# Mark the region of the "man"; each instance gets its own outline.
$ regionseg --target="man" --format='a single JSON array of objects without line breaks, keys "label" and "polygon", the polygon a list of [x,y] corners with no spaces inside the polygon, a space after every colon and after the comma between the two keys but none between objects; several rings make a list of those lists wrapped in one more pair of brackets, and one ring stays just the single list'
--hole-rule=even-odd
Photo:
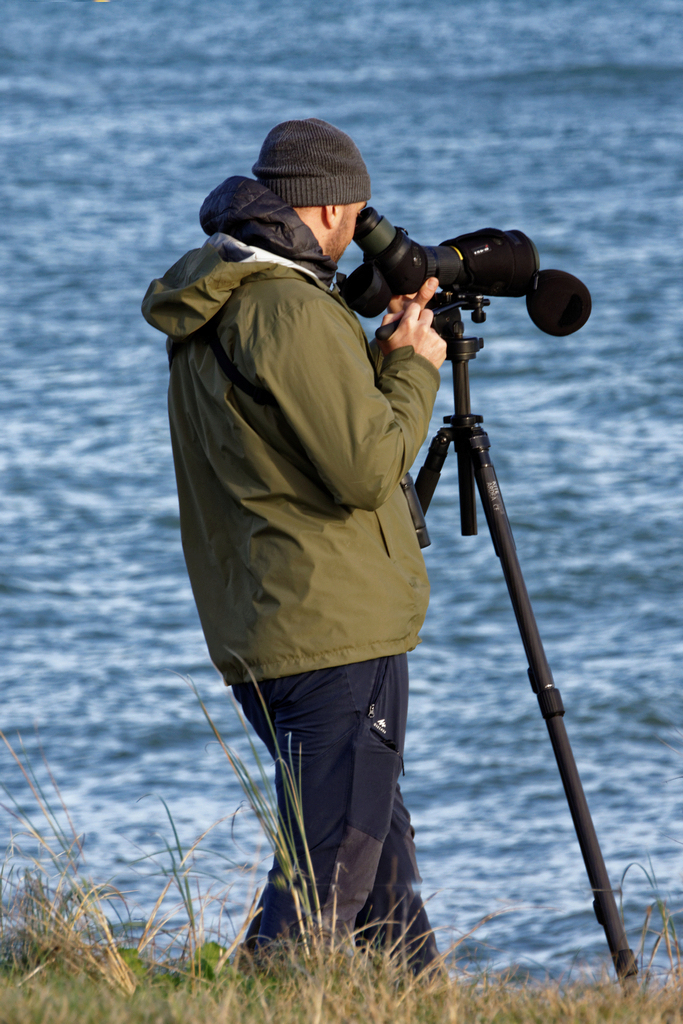
[{"label": "man", "polygon": [[[412,464],[427,432],[446,349],[425,306],[438,284],[430,279],[416,297],[396,297],[386,318],[402,321],[388,342],[369,347],[359,323],[332,283],[337,261],[353,238],[356,216],[370,197],[370,178],[353,140],[325,121],[311,119],[281,123],[268,134],[253,170],[257,180],[231,176],[206,198],[199,216],[208,241],[151,284],[142,306],[146,320],[167,334],[171,365],[169,408],[184,554],[210,656],[277,762],[276,783],[282,821],[291,815],[282,768],[289,765],[301,789],[305,837],[324,929],[355,933],[358,941],[399,941],[416,971],[435,959],[437,946],[415,884],[419,882],[411,826],[397,783],[402,764],[408,693],[406,652],[416,645],[428,602],[428,580],[400,480]],[[276,859],[253,930],[255,943],[265,944],[295,931],[299,909]],[[312,884],[302,834],[293,830],[301,872]]]}]

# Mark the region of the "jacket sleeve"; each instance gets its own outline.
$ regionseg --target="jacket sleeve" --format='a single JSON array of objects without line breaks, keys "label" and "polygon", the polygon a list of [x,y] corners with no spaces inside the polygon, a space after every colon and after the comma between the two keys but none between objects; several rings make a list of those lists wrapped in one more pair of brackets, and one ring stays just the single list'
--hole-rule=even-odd
[{"label": "jacket sleeve", "polygon": [[426,436],[440,378],[437,369],[407,346],[381,360],[376,379],[364,336],[345,309],[331,297],[314,295],[278,316],[268,332],[261,334],[244,361],[276,399],[281,411],[298,438],[323,481],[339,504],[373,511],[386,502],[414,461]]}]

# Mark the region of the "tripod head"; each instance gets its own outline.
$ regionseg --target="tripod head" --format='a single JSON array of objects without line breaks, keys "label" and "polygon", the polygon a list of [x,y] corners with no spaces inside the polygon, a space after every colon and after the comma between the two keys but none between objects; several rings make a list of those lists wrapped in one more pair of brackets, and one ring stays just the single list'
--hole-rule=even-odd
[{"label": "tripod head", "polygon": [[434,311],[433,329],[447,342],[447,359],[453,363],[455,372],[455,363],[464,362],[476,357],[477,352],[483,347],[483,338],[464,338],[464,327],[460,310],[471,311],[471,320],[479,325],[486,320],[486,313],[483,307],[490,305],[490,300],[479,294],[465,294],[455,299],[452,292],[440,292],[428,306]]},{"label": "tripod head", "polygon": [[[474,323],[480,324],[486,321],[486,313],[483,307],[490,305],[490,299],[481,294],[467,292],[462,294],[448,290],[443,290],[435,295],[427,307],[434,311],[434,329],[447,341],[452,330],[461,337],[463,332],[462,321],[459,310],[471,311],[471,318]],[[455,327],[459,322],[460,328]]]},{"label": "tripod head", "polygon": [[[432,327],[447,343],[463,338],[464,327],[460,311],[464,310],[471,311],[471,318],[474,323],[480,324],[486,321],[486,314],[484,307],[490,305],[490,300],[481,294],[473,293],[459,293],[445,290],[436,294],[426,307],[434,312]],[[399,326],[399,319],[377,329],[374,336],[381,341],[387,340]]]}]

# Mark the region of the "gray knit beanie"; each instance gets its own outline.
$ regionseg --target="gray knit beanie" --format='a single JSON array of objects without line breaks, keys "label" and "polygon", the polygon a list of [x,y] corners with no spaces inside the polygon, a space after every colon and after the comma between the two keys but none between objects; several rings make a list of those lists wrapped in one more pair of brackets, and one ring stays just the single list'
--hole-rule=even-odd
[{"label": "gray knit beanie", "polygon": [[277,125],[267,135],[252,171],[259,182],[293,207],[332,205],[345,205],[369,200],[371,195],[370,179],[366,166],[358,149],[349,136],[328,122],[314,118],[302,120],[290,120]]}]

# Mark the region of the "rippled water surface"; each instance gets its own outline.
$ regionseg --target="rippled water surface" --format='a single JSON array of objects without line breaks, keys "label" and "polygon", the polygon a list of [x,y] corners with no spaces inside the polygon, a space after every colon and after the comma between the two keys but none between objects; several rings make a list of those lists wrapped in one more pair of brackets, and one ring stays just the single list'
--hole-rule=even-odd
[{"label": "rippled water surface", "polygon": [[[249,173],[264,135],[279,119],[322,116],[353,134],[370,166],[374,205],[427,244],[487,224],[523,230],[535,240],[545,267],[559,266],[585,279],[593,295],[593,316],[581,333],[562,340],[543,335],[529,322],[522,299],[494,299],[483,332],[487,344],[471,368],[473,409],[485,416],[495,463],[551,666],[567,707],[566,722],[613,881],[633,862],[652,868],[675,906],[681,890],[681,656],[683,652],[681,545],[683,426],[682,290],[683,25],[676,0],[543,0],[532,5],[516,0],[437,0],[427,8],[411,0],[245,2],[23,2],[5,3],[0,47],[2,246],[0,315],[3,323],[0,560],[2,729],[39,760],[39,740],[84,840],[90,873],[137,890],[143,908],[157,897],[160,881],[130,863],[171,836],[158,796],[167,800],[183,843],[238,807],[241,795],[183,676],[194,678],[226,738],[243,747],[239,725],[206,654],[183,563],[165,407],[167,369],[163,339],[140,319],[139,304],[149,281],[203,239],[196,214],[205,195],[229,173]],[[477,932],[488,960],[568,971],[575,957],[597,963],[605,949],[544,724],[526,679],[526,662],[490,539],[459,536],[455,464],[449,461],[430,511],[432,601],[420,648],[411,656],[412,696],[404,789],[416,826],[425,892],[444,947],[488,913],[509,909]],[[249,862],[256,836],[247,815],[218,826],[208,841],[215,871],[232,878],[216,855]],[[626,917],[635,944],[651,892],[643,873],[631,868],[624,885]],[[8,752],[0,755],[0,779],[26,808],[30,800]],[[431,432],[453,407],[450,372],[445,368]],[[354,267],[359,252],[348,250],[343,269]],[[0,810],[6,837],[14,821]]]}]

